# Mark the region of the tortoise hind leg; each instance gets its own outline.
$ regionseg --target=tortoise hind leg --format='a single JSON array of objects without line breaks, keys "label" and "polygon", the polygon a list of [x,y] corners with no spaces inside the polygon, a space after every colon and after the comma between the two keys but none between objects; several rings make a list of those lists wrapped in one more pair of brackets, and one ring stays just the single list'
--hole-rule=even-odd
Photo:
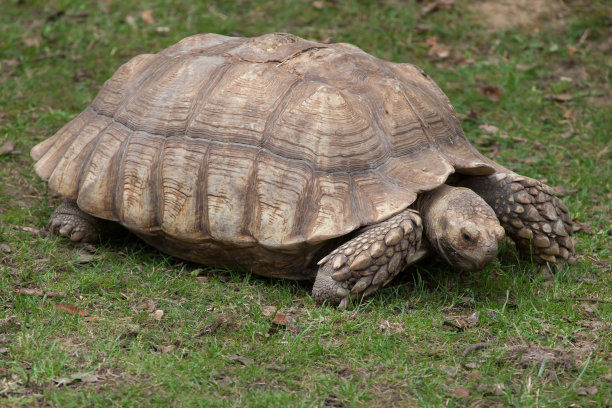
[{"label": "tortoise hind leg", "polygon": [[572,220],[567,208],[563,202],[556,196],[551,188],[537,180],[511,173],[498,173],[490,176],[467,177],[459,184],[471,189],[481,196],[494,210],[506,232],[515,242],[520,253],[527,257],[533,255],[538,262],[558,263],[564,260],[571,261],[574,249],[571,237],[572,231]]},{"label": "tortoise hind leg", "polygon": [[415,211],[408,209],[379,224],[364,228],[359,234],[339,247],[319,262],[320,267],[313,288],[313,298],[320,303],[327,301],[342,308],[346,307],[351,297],[367,296],[390,281],[403,269],[419,247],[421,239],[422,229],[421,219]]},{"label": "tortoise hind leg", "polygon": [[82,211],[78,206],[75,200],[68,199],[66,198],[56,209],[50,217],[49,224],[49,228],[55,233],[68,236],[74,242],[91,242],[97,240],[105,230],[109,229],[109,221],[103,220],[95,217]]}]

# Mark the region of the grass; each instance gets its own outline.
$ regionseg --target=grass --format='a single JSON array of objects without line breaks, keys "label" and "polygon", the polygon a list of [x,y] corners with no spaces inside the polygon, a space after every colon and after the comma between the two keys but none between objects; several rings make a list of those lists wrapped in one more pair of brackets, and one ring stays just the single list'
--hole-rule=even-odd
[{"label": "grass", "polygon": [[[0,143],[15,142],[14,154],[0,154],[0,406],[327,406],[510,406],[523,407],[608,406],[612,396],[612,279],[610,269],[612,79],[610,6],[603,1],[548,2],[547,12],[521,26],[501,28],[487,22],[475,0],[417,16],[424,3],[346,1],[334,2],[252,1],[207,3],[154,1],[123,2],[109,0],[98,2],[4,2],[0,22]],[[273,31],[286,31],[311,39],[350,42],[381,58],[415,63],[425,69],[449,96],[463,120],[464,131],[477,147],[503,164],[556,187],[583,230],[576,233],[577,262],[552,274],[540,272],[536,265],[517,259],[512,243],[503,245],[497,262],[478,273],[461,273],[437,263],[418,265],[383,290],[347,311],[316,305],[309,295],[310,283],[273,280],[185,263],[149,248],[133,237],[116,237],[96,245],[77,245],[43,232],[48,216],[59,202],[34,173],[28,151],[36,143],[48,137],[87,106],[104,82],[123,62],[140,53],[158,51],[188,35],[203,32],[251,36]],[[486,96],[487,87],[494,87],[504,91],[496,103]],[[479,129],[484,123],[500,129],[490,135]],[[433,37],[449,51],[448,55],[433,47]],[[467,317],[478,312],[477,323]]]}]

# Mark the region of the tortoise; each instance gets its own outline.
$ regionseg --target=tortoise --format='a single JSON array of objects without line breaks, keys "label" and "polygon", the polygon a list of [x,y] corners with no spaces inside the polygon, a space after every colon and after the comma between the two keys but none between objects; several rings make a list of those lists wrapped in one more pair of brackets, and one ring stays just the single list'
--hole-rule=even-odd
[{"label": "tortoise", "polygon": [[313,299],[344,307],[355,297],[366,296],[385,285],[404,268],[429,254],[437,254],[451,265],[468,270],[480,269],[495,259],[498,244],[506,232],[515,242],[520,253],[541,262],[557,264],[573,258],[572,224],[568,209],[549,187],[535,179],[519,175],[483,156],[468,142],[448,98],[425,72],[412,64],[381,61],[350,44],[320,44],[285,33],[273,33],[250,39],[210,34],[190,36],[156,54],[139,55],[122,65],[104,85],[90,106],[51,137],[31,149],[37,174],[65,199],[50,217],[50,228],[77,241],[92,241],[109,228],[109,221],[119,223],[157,249],[188,261],[244,269],[273,278],[314,279]]}]

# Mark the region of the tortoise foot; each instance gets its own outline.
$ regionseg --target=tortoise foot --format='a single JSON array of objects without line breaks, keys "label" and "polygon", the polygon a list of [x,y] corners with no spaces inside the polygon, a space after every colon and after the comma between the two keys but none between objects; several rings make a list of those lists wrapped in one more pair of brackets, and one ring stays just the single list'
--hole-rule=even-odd
[{"label": "tortoise foot", "polygon": [[533,256],[536,261],[541,262],[557,263],[573,260],[574,246],[571,238],[572,230],[572,220],[567,208],[563,202],[556,196],[551,188],[537,180],[512,173],[500,173],[485,177],[475,177],[464,183],[481,195],[494,210],[507,233],[515,242],[520,253],[527,257]]},{"label": "tortoise foot", "polygon": [[67,236],[74,242],[91,242],[97,240],[100,236],[104,229],[105,221],[94,217],[84,212],[79,208],[74,200],[65,199],[56,209],[51,216],[48,224],[50,229],[57,234]]},{"label": "tortoise foot", "polygon": [[393,279],[406,265],[408,260],[412,257],[419,247],[421,241],[422,227],[421,220],[418,214],[412,210],[407,210],[379,224],[365,228],[356,236],[342,245],[318,262],[320,266],[313,289],[313,298],[320,303],[326,301],[341,308],[346,308],[352,298],[367,296]]}]

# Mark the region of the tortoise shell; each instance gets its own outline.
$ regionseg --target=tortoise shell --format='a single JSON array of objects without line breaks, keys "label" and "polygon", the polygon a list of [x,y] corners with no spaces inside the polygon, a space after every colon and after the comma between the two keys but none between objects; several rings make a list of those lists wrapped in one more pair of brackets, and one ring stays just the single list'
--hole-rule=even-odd
[{"label": "tortoise shell", "polygon": [[240,38],[209,34],[191,36],[156,54],[139,55],[122,66],[105,84],[91,105],[49,139],[32,148],[36,172],[49,182],[50,189],[76,201],[81,209],[97,217],[119,222],[155,246],[183,258],[205,263],[238,265],[270,276],[307,277],[303,270],[326,241],[346,235],[363,226],[378,223],[409,207],[419,193],[440,186],[451,173],[490,174],[495,170],[467,141],[448,98],[423,71],[413,65],[382,61],[349,44],[320,44],[280,32],[253,38]]}]

